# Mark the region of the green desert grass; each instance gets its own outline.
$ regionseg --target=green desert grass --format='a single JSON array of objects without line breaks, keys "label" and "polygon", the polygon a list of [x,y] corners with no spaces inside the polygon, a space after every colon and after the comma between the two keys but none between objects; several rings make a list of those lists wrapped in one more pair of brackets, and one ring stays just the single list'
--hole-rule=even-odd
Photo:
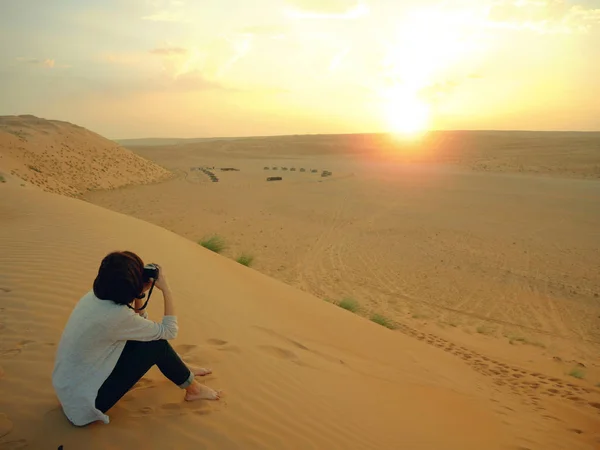
[{"label": "green desert grass", "polygon": [[6,181],[3,175],[0,175],[0,181],[1,183],[5,183]]},{"label": "green desert grass", "polygon": [[239,263],[245,266],[250,267],[252,264],[254,260],[254,256],[249,254],[244,253],[235,260]]},{"label": "green desert grass", "polygon": [[351,298],[343,298],[337,305],[342,308],[354,313],[357,313],[360,307],[359,303],[355,300]]},{"label": "green desert grass", "polygon": [[380,314],[373,314],[370,318],[370,320],[378,324],[390,329],[395,329],[395,326],[391,320],[384,316]]},{"label": "green desert grass", "polygon": [[567,374],[575,378],[582,379],[585,377],[585,373],[582,369],[578,368],[574,368]]},{"label": "green desert grass", "polygon": [[226,249],[226,244],[222,237],[217,235],[213,235],[206,238],[200,240],[198,243],[204,247],[216,253],[220,253]]}]

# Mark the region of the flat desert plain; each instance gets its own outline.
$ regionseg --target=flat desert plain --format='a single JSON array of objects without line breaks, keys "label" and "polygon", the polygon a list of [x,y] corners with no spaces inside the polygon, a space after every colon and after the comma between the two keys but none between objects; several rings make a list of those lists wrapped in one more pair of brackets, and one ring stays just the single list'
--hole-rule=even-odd
[{"label": "flat desert plain", "polygon": [[[129,147],[135,152],[178,174],[178,178],[165,183],[86,193],[85,200],[159,225],[196,242],[218,234],[227,246],[222,254],[233,259],[250,254],[257,270],[333,303],[351,299],[359,314],[370,317],[376,314],[403,325],[493,348],[500,353],[522,358],[524,363],[539,356],[552,361],[548,369],[555,374],[583,368],[591,382],[600,383],[600,271],[600,134],[447,132],[421,143],[394,143],[377,136],[305,136],[206,141],[168,146]],[[214,183],[201,167],[210,167],[219,180]],[[282,176],[282,181],[266,182],[270,176]],[[333,175],[321,177],[323,169]],[[220,168],[234,168],[240,171],[224,171]]]}]

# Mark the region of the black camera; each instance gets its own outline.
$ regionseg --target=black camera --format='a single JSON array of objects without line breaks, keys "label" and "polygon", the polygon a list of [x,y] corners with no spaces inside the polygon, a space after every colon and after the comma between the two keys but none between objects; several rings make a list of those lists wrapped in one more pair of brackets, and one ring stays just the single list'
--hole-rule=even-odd
[{"label": "black camera", "polygon": [[146,265],[145,264],[143,271],[143,276],[144,282],[149,282],[151,278],[152,279],[157,280],[159,276],[159,267],[157,264],[151,263]]}]

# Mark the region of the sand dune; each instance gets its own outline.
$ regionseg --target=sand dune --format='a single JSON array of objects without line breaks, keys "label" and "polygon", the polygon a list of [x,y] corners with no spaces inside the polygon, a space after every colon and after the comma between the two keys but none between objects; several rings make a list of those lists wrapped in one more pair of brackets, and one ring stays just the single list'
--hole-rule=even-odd
[{"label": "sand dune", "polygon": [[[5,415],[0,448],[79,448],[123,448],[131,445],[152,448],[386,448],[504,448],[513,433],[495,412],[499,408],[486,397],[485,379],[445,352],[388,330],[212,253],[153,225],[74,200],[51,194],[8,187],[0,202],[2,214],[0,268],[3,315],[2,330],[0,411]],[[112,424],[94,426],[86,431],[69,426],[59,410],[50,382],[53,353],[70,310],[81,294],[88,290],[101,256],[117,247],[135,249],[148,261],[160,261],[169,272],[176,292],[181,328],[175,347],[189,360],[212,367],[216,375],[206,383],[226,389],[225,401],[217,404],[184,404],[180,392],[154,371],[111,412]],[[158,294],[151,304],[151,315],[158,319],[162,301]]]},{"label": "sand dune", "polygon": [[46,191],[75,196],[93,189],[108,189],[135,183],[147,183],[166,179],[171,175],[167,170],[121,147],[117,144],[84,128],[65,122],[41,119],[33,116],[1,116],[0,121],[0,174],[5,182],[13,182],[24,186],[31,185],[39,187]]}]

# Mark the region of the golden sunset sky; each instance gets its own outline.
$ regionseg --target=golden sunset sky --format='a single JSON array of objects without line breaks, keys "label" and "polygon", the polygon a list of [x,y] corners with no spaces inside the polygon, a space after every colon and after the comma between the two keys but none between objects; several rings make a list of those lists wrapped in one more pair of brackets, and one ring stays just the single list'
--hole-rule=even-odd
[{"label": "golden sunset sky", "polygon": [[576,1],[542,0],[482,0],[440,1],[418,0],[217,0],[64,0],[60,1],[0,0],[0,115],[27,114],[73,122],[112,138],[234,136],[319,133],[412,132],[430,129],[600,130],[600,0]]}]

